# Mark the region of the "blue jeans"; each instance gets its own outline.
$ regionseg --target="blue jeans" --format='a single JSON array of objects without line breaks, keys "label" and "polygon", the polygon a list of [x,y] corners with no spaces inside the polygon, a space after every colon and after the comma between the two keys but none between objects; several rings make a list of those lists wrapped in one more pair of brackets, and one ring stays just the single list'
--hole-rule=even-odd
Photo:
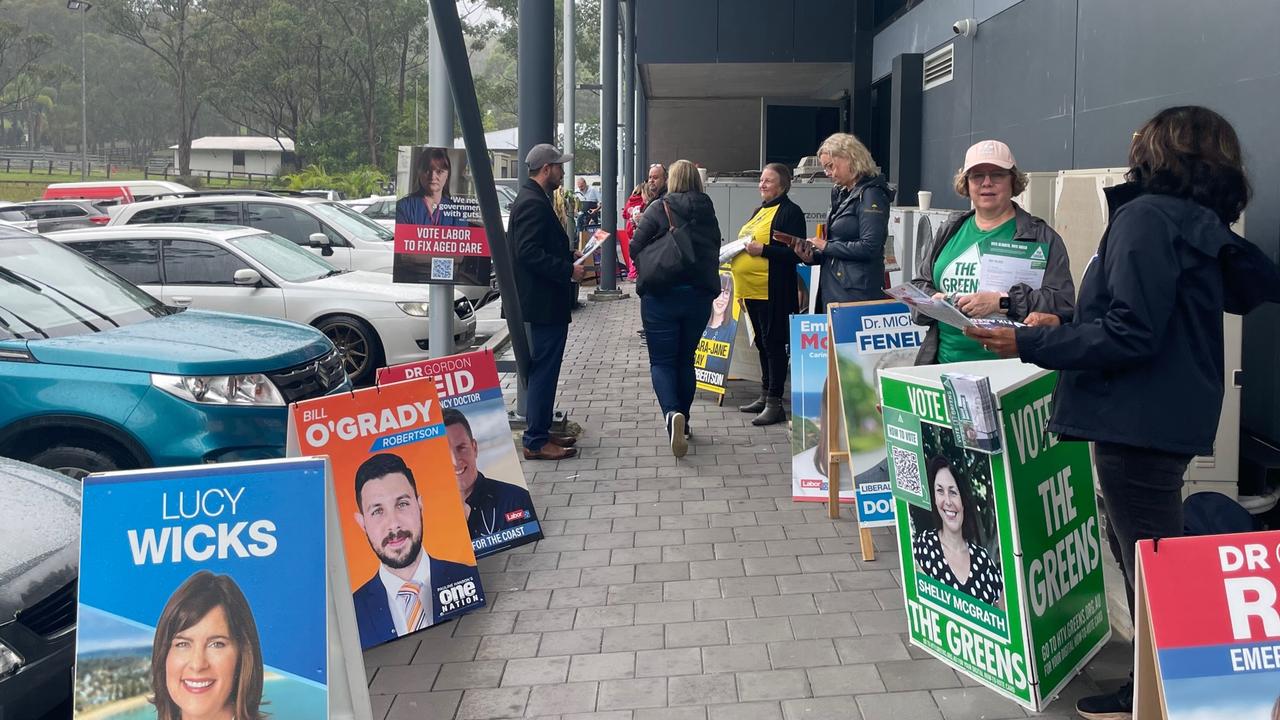
[{"label": "blue jeans", "polygon": [[554,401],[568,333],[568,324],[551,324],[527,323],[531,356],[526,392],[527,427],[523,436],[523,446],[533,452],[539,451],[549,440],[554,411]]},{"label": "blue jeans", "polygon": [[649,352],[652,384],[664,417],[672,411],[689,415],[696,389],[694,358],[701,336],[711,315],[714,293],[683,284],[661,293],[651,292],[643,296],[641,304],[642,323],[646,332],[646,342]]}]

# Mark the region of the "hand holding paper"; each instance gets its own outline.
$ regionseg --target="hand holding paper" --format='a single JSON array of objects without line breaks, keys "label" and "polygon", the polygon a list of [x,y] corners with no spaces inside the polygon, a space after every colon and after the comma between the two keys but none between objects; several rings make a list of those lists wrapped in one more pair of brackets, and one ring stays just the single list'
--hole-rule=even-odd
[{"label": "hand holding paper", "polygon": [[574,261],[574,264],[581,266],[588,258],[592,257],[593,253],[603,245],[612,235],[602,230],[597,230],[593,235],[581,252],[581,256]]}]

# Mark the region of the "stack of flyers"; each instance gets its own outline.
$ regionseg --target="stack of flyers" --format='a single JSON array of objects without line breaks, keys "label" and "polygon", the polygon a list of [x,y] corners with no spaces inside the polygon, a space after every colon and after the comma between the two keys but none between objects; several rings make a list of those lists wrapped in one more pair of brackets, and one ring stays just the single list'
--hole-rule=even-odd
[{"label": "stack of flyers", "polygon": [[998,419],[988,377],[958,373],[945,373],[941,376],[948,413],[954,434],[966,448],[989,453],[999,452],[1001,446]]},{"label": "stack of flyers", "polygon": [[1022,323],[1000,317],[970,318],[961,311],[946,297],[936,298],[923,291],[911,283],[906,283],[884,290],[887,295],[903,302],[911,308],[933,319],[962,330],[971,327],[988,329],[1002,327],[1023,327]]}]

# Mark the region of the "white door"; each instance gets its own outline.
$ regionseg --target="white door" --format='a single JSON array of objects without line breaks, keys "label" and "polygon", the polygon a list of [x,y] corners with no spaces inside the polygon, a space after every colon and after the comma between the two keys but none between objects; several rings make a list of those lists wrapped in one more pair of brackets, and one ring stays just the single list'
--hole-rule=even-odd
[{"label": "white door", "polygon": [[164,240],[163,247],[164,282],[161,299],[165,304],[266,317],[287,318],[283,290],[273,286],[264,278],[261,287],[241,286],[234,283],[234,273],[241,269],[254,269],[241,258],[222,247],[208,242],[192,240]]}]

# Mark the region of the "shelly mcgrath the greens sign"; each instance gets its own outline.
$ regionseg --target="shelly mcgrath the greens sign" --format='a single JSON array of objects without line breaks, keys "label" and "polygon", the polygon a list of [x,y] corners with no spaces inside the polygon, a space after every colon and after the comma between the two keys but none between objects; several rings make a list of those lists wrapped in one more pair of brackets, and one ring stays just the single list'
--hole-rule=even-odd
[{"label": "shelly mcgrath the greens sign", "polygon": [[[1102,548],[1087,444],[1060,441],[1046,432],[1055,375],[1013,360],[881,370],[886,441],[901,544],[904,588],[911,641],[975,679],[1034,710],[1041,710],[1103,645],[1110,634],[1102,576]],[[988,378],[1000,436],[993,452],[991,443],[955,433],[952,422],[957,398],[944,392],[944,373]]]}]

